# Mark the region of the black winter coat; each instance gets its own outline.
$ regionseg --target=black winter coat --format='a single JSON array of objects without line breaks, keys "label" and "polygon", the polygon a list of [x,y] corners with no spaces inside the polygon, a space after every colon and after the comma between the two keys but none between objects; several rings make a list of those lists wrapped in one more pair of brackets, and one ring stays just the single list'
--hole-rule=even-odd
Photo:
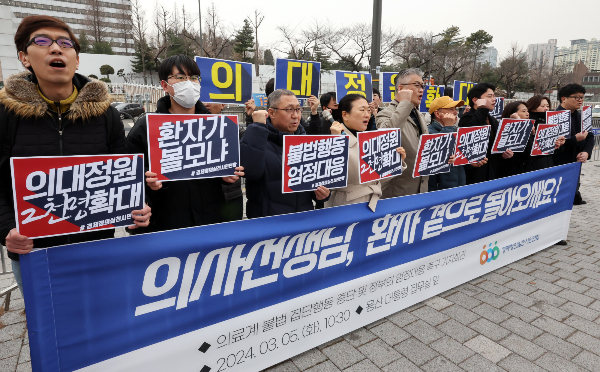
[{"label": "black winter coat", "polygon": [[[565,144],[560,148],[564,148],[564,150],[559,152],[555,152],[553,158],[555,165],[562,165],[575,162],[577,161],[577,155],[582,152],[588,152],[588,159],[591,159],[594,146],[594,136],[593,132],[589,132],[586,138],[581,141],[577,141],[576,135],[582,131],[581,124],[581,112],[578,110],[571,113],[571,137],[565,140]],[[565,110],[562,106],[558,106],[557,110]]]},{"label": "black winter coat", "polygon": [[[76,73],[72,82],[78,91],[78,96],[66,113],[58,113],[53,111],[38,93],[36,76],[28,72],[21,72],[8,77],[4,88],[0,92],[0,117],[7,119],[1,125],[8,125],[13,117],[16,128],[14,135],[14,145],[11,150],[11,157],[53,156],[68,155],[94,155],[127,153],[123,124],[116,109],[110,107],[111,99],[106,84],[97,80],[91,80]],[[0,166],[0,235],[3,245],[10,230],[16,227],[14,216],[12,184],[9,161],[5,160]],[[34,239],[34,248],[42,248],[114,237],[114,229],[45,238]],[[8,252],[9,257],[14,260],[18,260],[18,255]]]},{"label": "black winter coat", "polygon": [[499,125],[498,121],[489,114],[489,109],[481,107],[476,110],[472,109],[463,115],[459,122],[459,127],[469,127],[491,125],[491,129],[487,153],[488,163],[480,167],[468,167],[465,169],[466,173],[466,181],[467,185],[488,181],[504,177],[502,167],[504,166],[503,161],[502,154],[491,154],[493,144]]},{"label": "black winter coat", "polygon": [[[208,178],[204,179],[173,181],[163,182],[161,189],[153,191],[146,184],[146,193],[147,201],[152,209],[151,225],[146,228],[139,228],[133,233],[146,232],[155,232],[225,222],[241,218],[242,211],[232,206],[228,211],[223,186],[228,185],[220,178]],[[145,157],[145,167],[148,171],[147,121],[145,116],[137,121],[127,137],[128,145],[132,152],[143,153]],[[165,96],[157,102],[157,113],[168,114],[171,103],[170,96]],[[211,114],[199,100],[195,107],[195,114]]]},{"label": "black winter coat", "polygon": [[[244,168],[246,180],[246,194],[247,198],[246,211],[247,218],[254,218],[314,210],[313,200],[317,200],[313,191],[282,194],[282,158],[283,138],[286,134],[277,130],[267,118],[267,124],[255,123],[249,125],[241,141],[241,163]],[[299,125],[294,135],[301,135],[306,134],[303,126]]]},{"label": "black winter coat", "polygon": [[[539,170],[548,168],[554,166],[553,158],[553,154],[547,155],[531,156],[531,153],[535,137],[533,134],[534,139],[529,142],[525,150],[525,171],[527,172]],[[530,119],[535,120],[535,129],[537,132],[538,124],[546,124],[546,112],[529,112]],[[554,151],[557,152],[563,151],[563,147],[562,147]]]}]

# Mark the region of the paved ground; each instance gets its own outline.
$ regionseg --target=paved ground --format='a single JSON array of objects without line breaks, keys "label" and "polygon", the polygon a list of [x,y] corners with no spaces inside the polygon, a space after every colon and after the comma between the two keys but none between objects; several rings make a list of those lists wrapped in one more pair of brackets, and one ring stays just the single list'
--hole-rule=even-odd
[{"label": "paved ground", "polygon": [[[598,216],[600,202],[597,198],[600,180],[600,170],[593,161],[584,165],[582,180],[582,193],[589,204],[574,207],[569,233],[567,246],[554,246],[475,280],[318,347],[267,370],[271,372],[305,371],[314,372],[335,371],[356,372],[385,371],[475,371],[557,371],[561,372],[582,371],[600,371],[600,220]],[[0,371],[30,371],[29,350],[22,299],[18,291],[12,300],[9,312],[0,311]],[[0,275],[0,289],[8,286],[13,280],[9,277]]]}]

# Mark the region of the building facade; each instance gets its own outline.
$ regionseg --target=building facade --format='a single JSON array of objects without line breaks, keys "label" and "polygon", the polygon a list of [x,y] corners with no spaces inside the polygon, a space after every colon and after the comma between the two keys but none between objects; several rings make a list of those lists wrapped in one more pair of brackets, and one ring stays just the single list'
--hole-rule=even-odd
[{"label": "building facade", "polygon": [[585,39],[571,40],[571,46],[569,47],[558,48],[556,51],[555,64],[558,66],[563,66],[567,68],[571,68],[581,61],[587,66],[589,70],[600,70],[600,41],[594,38],[589,41]]},{"label": "building facade", "polygon": [[100,23],[102,30],[98,33],[102,39],[110,44],[115,54],[124,55],[133,55],[133,42],[129,25],[131,6],[129,0],[32,0],[28,1],[0,0],[0,6],[7,6],[12,12],[15,23],[19,24],[24,17],[31,15],[48,15],[64,20],[70,27],[78,38],[84,30],[89,40],[94,40],[93,32],[89,32],[92,17],[92,13],[96,14],[96,23]]},{"label": "building facade", "polygon": [[528,45],[527,52],[527,60],[530,65],[542,63],[543,66],[544,64],[547,68],[552,69],[554,62],[556,54],[557,46],[557,39],[550,39],[548,43],[536,44],[532,44]]},{"label": "building facade", "polygon": [[480,63],[485,63],[489,62],[493,69],[497,67],[498,57],[498,52],[496,48],[492,46],[487,48],[486,48],[481,55],[477,58],[477,62]]}]

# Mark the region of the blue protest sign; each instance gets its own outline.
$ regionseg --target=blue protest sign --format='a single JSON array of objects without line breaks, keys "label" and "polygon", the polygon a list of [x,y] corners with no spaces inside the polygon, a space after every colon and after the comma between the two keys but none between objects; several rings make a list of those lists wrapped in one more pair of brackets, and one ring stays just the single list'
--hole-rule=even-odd
[{"label": "blue protest sign", "polygon": [[345,96],[349,94],[359,94],[365,97],[368,102],[372,102],[372,78],[370,73],[366,73],[339,71],[335,71],[336,93],[336,98],[338,103]]},{"label": "blue protest sign", "polygon": [[469,82],[463,81],[459,81],[455,80],[453,84],[453,100],[456,101],[463,100],[467,106],[468,104],[469,106],[469,101],[467,97],[468,92],[476,83]]},{"label": "blue protest sign", "polygon": [[252,98],[252,64],[248,63],[200,57],[196,57],[196,62],[200,70],[202,76],[200,101],[205,102],[243,105],[247,101]]},{"label": "blue protest sign", "polygon": [[248,220],[36,250],[21,257],[32,365],[34,371],[111,371],[180,372],[217,371],[225,366],[227,371],[259,371],[427,299],[528,256],[566,238],[581,163],[574,163],[469,186],[379,201],[374,213],[363,203],[294,214]]},{"label": "blue protest sign", "polygon": [[275,89],[286,89],[291,91],[299,98],[308,98],[312,95],[318,98],[320,85],[320,70],[321,66],[320,62],[283,59],[277,59],[275,65]]},{"label": "blue protest sign", "polygon": [[455,133],[441,133],[437,134],[423,134],[419,140],[419,145],[412,178],[450,172],[451,165],[447,163],[454,152],[456,141]]},{"label": "blue protest sign", "polygon": [[325,135],[295,135],[283,137],[283,154],[282,169],[283,175],[282,192],[287,193],[316,190],[320,185],[331,189],[345,187],[347,184],[349,140],[347,136]]},{"label": "blue protest sign", "polygon": [[236,116],[180,114],[147,114],[147,126],[148,148],[150,171],[156,173],[159,181],[166,181],[233,176],[236,168],[240,164],[239,135],[239,129]]},{"label": "blue protest sign", "polygon": [[502,116],[502,114],[504,110],[504,98],[502,97],[496,97],[495,100],[495,106],[493,112],[490,113],[490,115],[498,120],[500,120]]},{"label": "blue protest sign", "polygon": [[381,78],[381,85],[382,103],[388,103],[392,102],[395,98],[396,91],[395,84],[395,79],[398,73],[394,72],[384,72],[380,74]]},{"label": "blue protest sign", "polygon": [[255,105],[258,107],[265,107],[266,109],[268,101],[266,94],[262,93],[253,93],[252,96],[255,102]]},{"label": "blue protest sign", "polygon": [[425,85],[422,99],[419,107],[419,111],[423,113],[429,112],[429,108],[432,101],[437,98],[443,96],[445,88],[442,86],[429,85]]}]

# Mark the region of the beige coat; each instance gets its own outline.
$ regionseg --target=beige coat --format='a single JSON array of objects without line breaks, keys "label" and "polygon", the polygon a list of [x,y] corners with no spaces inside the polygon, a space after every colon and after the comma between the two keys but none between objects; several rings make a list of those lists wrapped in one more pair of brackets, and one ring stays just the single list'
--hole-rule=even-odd
[{"label": "beige coat", "polygon": [[[403,196],[428,192],[428,176],[413,178],[412,174],[414,169],[420,137],[417,125],[410,117],[410,113],[414,106],[411,102],[407,101],[398,102],[394,99],[389,106],[377,114],[376,119],[377,127],[381,129],[386,128],[401,128],[401,146],[406,150],[406,163],[408,167],[400,176],[395,177],[383,185],[383,198]],[[424,123],[421,115],[418,115],[420,126],[423,134],[428,134],[428,128]]]},{"label": "beige coat", "polygon": [[[331,194],[329,200],[325,203],[325,207],[337,206],[351,204],[367,202],[370,209],[374,212],[378,201],[382,194],[382,184],[388,183],[393,179],[400,176],[386,178],[381,180],[360,184],[359,175],[359,148],[357,138],[344,125],[344,131],[349,137],[349,150],[348,173],[348,180],[347,187],[338,189],[331,190]],[[406,169],[407,165],[403,161],[403,173]]]}]

